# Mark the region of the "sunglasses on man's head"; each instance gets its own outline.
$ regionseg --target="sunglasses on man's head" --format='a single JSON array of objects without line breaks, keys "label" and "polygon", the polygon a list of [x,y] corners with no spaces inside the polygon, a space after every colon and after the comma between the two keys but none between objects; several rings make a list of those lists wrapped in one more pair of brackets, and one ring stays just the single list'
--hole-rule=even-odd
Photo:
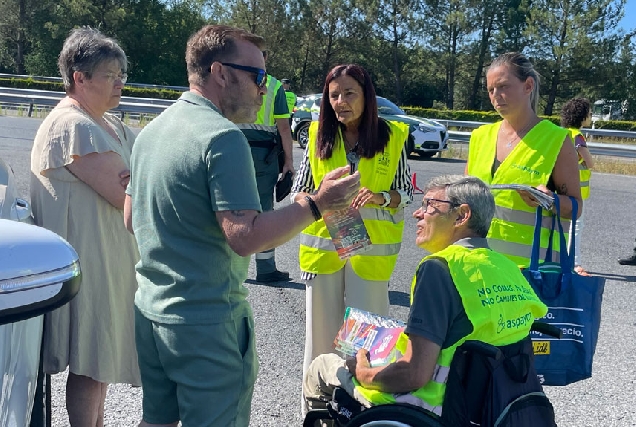
[{"label": "sunglasses on man's head", "polygon": [[261,89],[265,87],[267,83],[267,75],[265,70],[258,68],[236,64],[234,63],[229,63],[223,62],[222,65],[239,70],[255,74],[255,84]]}]

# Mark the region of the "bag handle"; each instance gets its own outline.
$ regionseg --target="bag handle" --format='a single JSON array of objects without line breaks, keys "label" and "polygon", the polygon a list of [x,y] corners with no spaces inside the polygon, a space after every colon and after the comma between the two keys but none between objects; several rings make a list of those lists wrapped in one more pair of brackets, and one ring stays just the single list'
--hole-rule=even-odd
[{"label": "bag handle", "polygon": [[[574,262],[575,246],[576,248],[575,238],[576,232],[575,234],[578,211],[578,203],[576,199],[571,196],[568,196],[570,200],[572,205],[571,232],[570,241],[570,245],[568,249],[568,253],[572,256],[572,262]],[[572,264],[572,269],[574,266]]]},{"label": "bag handle", "polygon": [[[573,269],[575,242],[574,238],[571,239],[569,249],[565,239],[565,235],[560,218],[560,203],[558,195],[554,194],[554,203],[556,214],[552,214],[552,224],[545,261],[552,262],[553,244],[553,238],[555,227],[555,222],[558,226],[560,243],[560,265],[563,272],[571,272]],[[540,245],[541,230],[542,220],[542,208],[538,205],[535,215],[535,225],[529,270],[534,271],[539,271]],[[572,204],[572,230],[575,227],[578,210],[578,202],[573,197],[569,196]]]}]

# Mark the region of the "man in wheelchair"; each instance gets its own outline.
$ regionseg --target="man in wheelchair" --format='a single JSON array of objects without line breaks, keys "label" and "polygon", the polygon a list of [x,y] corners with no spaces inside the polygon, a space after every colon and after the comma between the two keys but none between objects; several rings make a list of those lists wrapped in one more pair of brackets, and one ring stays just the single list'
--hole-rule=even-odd
[{"label": "man in wheelchair", "polygon": [[[308,410],[324,408],[336,390],[330,418],[337,420],[337,425],[357,426],[367,425],[358,419],[384,419],[389,416],[403,423],[386,425],[438,426],[499,425],[525,426],[529,414],[534,426],[555,426],[551,404],[543,394],[534,370],[529,333],[534,320],[545,315],[548,309],[538,298],[516,265],[506,257],[489,249],[486,238],[495,209],[494,199],[488,186],[477,178],[457,175],[436,177],[425,186],[422,206],[412,215],[417,219],[416,244],[432,254],[421,261],[411,285],[411,309],[400,349],[403,354],[397,361],[384,366],[371,367],[367,350],[358,351],[356,357],[345,360],[334,354],[322,354],[313,361],[303,381],[303,392]],[[502,413],[517,420],[495,424]],[[504,408],[522,395],[523,402]],[[541,412],[541,418],[531,418]]]}]

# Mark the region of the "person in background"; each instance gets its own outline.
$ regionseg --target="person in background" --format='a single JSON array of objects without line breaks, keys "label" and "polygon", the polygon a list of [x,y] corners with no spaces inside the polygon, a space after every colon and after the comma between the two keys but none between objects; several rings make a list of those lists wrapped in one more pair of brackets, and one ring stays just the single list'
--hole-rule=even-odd
[{"label": "person in background", "polygon": [[30,195],[36,224],[51,230],[66,239],[75,249],[80,257],[82,270],[80,290],[77,296],[66,305],[46,315],[42,349],[44,373],[55,374],[69,370],[66,386],[66,406],[70,425],[74,427],[104,426],[104,404],[109,383],[124,383],[139,386],[140,380],[134,337],[134,294],[137,288],[134,266],[139,257],[135,240],[123,226],[123,211],[126,185],[129,179],[130,156],[135,136],[116,116],[106,112],[118,106],[126,79],[127,61],[125,53],[114,40],[91,28],[73,29],[63,45],[58,62],[66,95],[41,124],[36,135],[31,153],[31,174]]},{"label": "person in background", "polygon": [[[295,173],[293,165],[293,152],[289,111],[287,107],[286,95],[281,83],[271,75],[267,75],[266,91],[262,99],[262,104],[254,123],[242,123],[237,125],[245,135],[250,145],[255,171],[262,212],[274,210],[274,189],[279,179],[279,172],[283,178],[287,172]],[[275,259],[275,249],[272,248],[255,254],[256,270],[256,281],[266,283],[279,282],[291,280],[288,272],[278,270]],[[283,166],[279,165],[279,154],[283,154]],[[268,54],[264,50],[263,55],[266,62]]]},{"label": "person in background", "polygon": [[633,255],[622,258],[618,258],[618,263],[621,265],[636,265],[636,239],[635,241],[632,254]]},{"label": "person in background", "polygon": [[[561,126],[568,129],[578,155],[578,160],[581,191],[581,195],[583,202],[589,198],[590,190],[590,186],[591,170],[594,166],[594,160],[587,147],[585,138],[581,132],[580,128],[590,126],[591,122],[591,111],[589,99],[581,98],[574,98],[566,103],[562,108],[560,118]],[[575,224],[575,231],[570,225],[570,233],[569,237],[570,241],[574,237],[576,242],[574,258],[574,269],[577,273],[585,276],[589,275],[581,265],[580,253],[581,243],[581,236],[584,225],[584,216],[582,212]]]},{"label": "person in background", "polygon": [[375,90],[368,72],[356,64],[335,66],[328,74],[325,81],[319,119],[309,127],[309,141],[299,171],[292,188],[293,200],[301,201],[321,187],[325,177],[330,171],[349,164],[348,157],[358,157],[362,188],[352,203],[352,207],[359,209],[372,243],[371,251],[340,260],[324,221],[318,221],[302,231],[300,242],[300,268],[306,284],[306,337],[303,373],[316,356],[333,351],[333,340],[341,325],[346,305],[382,315],[389,315],[388,284],[396,263],[402,240],[404,206],[411,202],[413,189],[407,160],[406,143],[409,133],[408,126],[379,119]]},{"label": "person in background", "polygon": [[126,192],[124,219],[127,228],[135,234],[141,258],[136,267],[139,289],[135,296],[135,325],[143,392],[143,417],[140,426],[187,427],[245,427],[249,425],[251,401],[258,369],[253,316],[244,285],[251,255],[285,243],[310,224],[320,219],[322,212],[348,207],[359,188],[359,173],[349,175],[349,168],[338,168],[326,176],[319,192],[279,210],[262,212],[250,147],[236,123],[249,123],[255,120],[268,85],[263,54],[264,39],[239,28],[209,24],[193,35],[187,43],[186,60],[190,89],[140,132],[131,157],[131,180]]},{"label": "person in background", "polygon": [[[441,416],[450,364],[458,347],[469,339],[501,347],[527,339],[532,322],[526,322],[517,327],[500,327],[517,319],[531,319],[543,317],[548,309],[539,299],[514,262],[489,248],[486,238],[495,209],[493,197],[487,185],[477,178],[458,175],[446,175],[432,179],[425,188],[421,207],[412,214],[418,224],[415,230],[417,246],[431,253],[420,262],[411,284],[411,308],[405,331],[406,340],[400,339],[396,347],[404,354],[398,360],[384,366],[370,367],[368,350],[359,350],[356,355],[345,360],[334,354],[323,354],[312,362],[303,381],[303,390],[311,409],[319,409],[332,394],[334,387],[340,387],[365,406],[402,402],[421,407]],[[490,305],[484,305],[478,295],[496,285],[501,299]],[[524,299],[513,298],[523,292]]]},{"label": "person in background", "polygon": [[[291,81],[288,79],[282,79],[281,81],[284,91],[285,89],[285,94],[289,112],[292,116],[297,101],[297,97],[295,93],[291,89]],[[290,118],[290,125],[291,123],[291,116]]]},{"label": "person in background", "polygon": [[[503,120],[496,123],[482,126],[471,133],[466,174],[478,177],[488,184],[521,184],[535,187],[541,191],[554,197],[559,197],[561,218],[570,218],[572,211],[570,196],[577,200],[580,214],[582,207],[577,155],[567,130],[560,127],[547,120],[540,119],[537,115],[540,79],[531,62],[521,53],[512,52],[503,54],[495,59],[488,68],[486,76],[488,93],[492,104]],[[527,191],[497,190],[495,194],[496,210],[488,236],[489,246],[494,250],[507,256],[522,268],[529,266],[534,233],[535,217],[538,200]],[[552,222],[549,217],[553,213],[544,211],[540,237],[541,259],[546,255]],[[558,258],[559,242],[556,238],[553,244]],[[569,221],[564,221],[563,227],[569,227]]]}]

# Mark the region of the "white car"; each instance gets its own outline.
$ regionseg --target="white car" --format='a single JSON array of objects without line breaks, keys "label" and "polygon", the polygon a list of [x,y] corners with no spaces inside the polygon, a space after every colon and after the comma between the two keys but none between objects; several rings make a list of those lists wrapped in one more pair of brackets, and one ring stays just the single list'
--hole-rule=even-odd
[{"label": "white car", "polygon": [[[409,125],[410,131],[409,139],[407,143],[409,154],[417,153],[421,157],[430,157],[448,148],[447,143],[449,138],[447,128],[442,124],[433,120],[407,114],[393,103],[385,98],[377,96],[379,116],[387,120],[399,122]],[[301,147],[305,149],[308,139],[308,130],[310,122],[318,120],[322,94],[313,94],[298,99],[292,118],[292,135],[298,142]]]},{"label": "white car", "polygon": [[38,375],[43,325],[43,314],[68,302],[78,292],[80,271],[78,255],[66,241],[51,231],[29,224],[31,217],[29,203],[17,197],[14,175],[10,167],[0,159],[0,366],[2,373],[0,380],[0,427],[25,427],[30,425],[35,394],[39,390],[36,415],[40,424],[44,419],[43,390],[46,385]]}]

